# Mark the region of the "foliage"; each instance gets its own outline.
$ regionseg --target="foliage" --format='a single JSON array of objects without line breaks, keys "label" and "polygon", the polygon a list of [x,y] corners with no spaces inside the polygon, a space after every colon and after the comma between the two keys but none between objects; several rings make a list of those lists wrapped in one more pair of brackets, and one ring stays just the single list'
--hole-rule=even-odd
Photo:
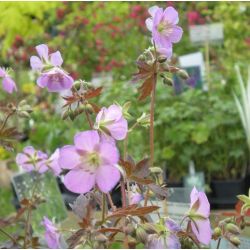
[{"label": "foliage", "polygon": [[26,3],[22,2],[18,3],[5,2],[1,2],[0,7],[0,37],[4,38],[1,46],[2,48],[2,52],[6,52],[9,47],[11,46],[15,39],[16,35],[20,35],[21,37],[28,38],[32,37],[35,35],[39,35],[43,33],[46,26],[46,22],[44,18],[44,14],[48,11],[52,11],[57,6],[57,2],[47,3],[40,2],[38,3]]}]

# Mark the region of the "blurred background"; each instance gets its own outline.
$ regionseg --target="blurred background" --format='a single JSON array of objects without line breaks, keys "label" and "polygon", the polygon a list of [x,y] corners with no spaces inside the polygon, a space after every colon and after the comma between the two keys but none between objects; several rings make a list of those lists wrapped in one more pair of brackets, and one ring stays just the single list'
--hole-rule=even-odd
[{"label": "blurred background", "polygon": [[[196,184],[206,190],[214,208],[232,208],[235,204],[237,194],[246,193],[249,183],[249,151],[245,133],[232,93],[240,94],[238,81],[234,67],[239,65],[243,79],[247,79],[247,69],[250,57],[250,2],[37,2],[17,3],[1,2],[0,7],[0,66],[11,67],[15,73],[15,80],[18,86],[18,92],[11,95],[0,92],[0,106],[25,99],[34,109],[30,119],[12,121],[22,135],[21,141],[15,143],[15,149],[12,153],[0,146],[0,165],[1,169],[0,180],[0,217],[14,210],[12,203],[13,195],[10,185],[11,178],[18,170],[15,164],[15,155],[27,145],[31,145],[48,153],[52,153],[56,148],[71,143],[75,132],[89,128],[84,117],[80,116],[73,122],[69,120],[62,122],[60,95],[50,93],[36,86],[36,77],[30,70],[29,57],[36,54],[35,46],[42,43],[48,44],[51,51],[59,50],[64,60],[63,68],[69,72],[74,79],[80,78],[104,86],[104,91],[96,101],[100,106],[109,105],[115,101],[123,104],[127,101],[131,102],[130,112],[136,119],[144,112],[149,113],[149,99],[138,103],[137,84],[131,84],[131,75],[136,72],[135,60],[150,44],[150,35],[145,26],[145,20],[148,16],[147,8],[156,4],[162,7],[173,6],[179,11],[180,26],[185,30],[182,40],[174,46],[173,64],[184,68],[191,74],[191,80],[185,83],[174,75],[174,88],[168,87],[159,82],[157,86],[155,120],[155,165],[163,169],[165,178],[169,186],[181,187]],[[148,137],[148,128],[136,129],[128,144],[129,152],[137,161],[149,154]],[[205,28],[210,32],[209,38],[201,35]]]}]

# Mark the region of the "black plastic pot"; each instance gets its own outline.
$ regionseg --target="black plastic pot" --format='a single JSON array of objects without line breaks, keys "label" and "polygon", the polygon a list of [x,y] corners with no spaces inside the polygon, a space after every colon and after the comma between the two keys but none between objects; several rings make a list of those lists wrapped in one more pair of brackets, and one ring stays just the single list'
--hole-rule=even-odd
[{"label": "black plastic pot", "polygon": [[237,195],[246,193],[246,179],[244,178],[245,179],[225,180],[215,180],[211,181],[211,185],[212,193],[210,197],[210,202],[212,206],[212,208],[233,209],[234,208],[236,203],[237,203]]}]

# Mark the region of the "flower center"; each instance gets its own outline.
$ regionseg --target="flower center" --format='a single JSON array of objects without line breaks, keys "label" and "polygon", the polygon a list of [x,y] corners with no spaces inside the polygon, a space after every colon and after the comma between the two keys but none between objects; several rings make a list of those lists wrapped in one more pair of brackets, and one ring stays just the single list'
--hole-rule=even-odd
[{"label": "flower center", "polygon": [[95,152],[91,153],[89,153],[87,157],[87,161],[88,165],[92,167],[94,169],[98,168],[99,167],[101,162],[100,163],[100,158],[98,154]]},{"label": "flower center", "polygon": [[173,31],[173,25],[170,23],[166,21],[161,21],[158,26],[157,28],[158,32],[166,36],[169,36]]},{"label": "flower center", "polygon": [[55,73],[51,75],[50,78],[51,82],[54,82],[52,83],[58,84],[62,83],[63,79],[62,75],[59,73]]}]

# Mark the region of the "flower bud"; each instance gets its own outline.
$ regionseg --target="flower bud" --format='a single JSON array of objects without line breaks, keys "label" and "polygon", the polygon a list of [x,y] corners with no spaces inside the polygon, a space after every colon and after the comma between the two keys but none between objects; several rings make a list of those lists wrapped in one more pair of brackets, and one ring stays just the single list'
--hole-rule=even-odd
[{"label": "flower bud", "polygon": [[89,104],[89,103],[85,105],[85,110],[90,114],[91,114],[95,111],[94,110],[91,104]]},{"label": "flower bud", "polygon": [[95,236],[95,240],[99,242],[105,242],[109,239],[103,234],[97,234],[99,235]]},{"label": "flower bud", "polygon": [[148,234],[152,234],[157,232],[157,231],[154,225],[149,223],[146,223],[142,225],[142,226]]},{"label": "flower bud", "polygon": [[30,114],[26,111],[20,111],[19,113],[18,111],[18,116],[22,118],[30,118]]},{"label": "flower bud", "polygon": [[240,229],[235,224],[231,223],[230,223],[226,225],[226,230],[231,233],[236,235],[240,234]]},{"label": "flower bud", "polygon": [[144,229],[140,226],[136,229],[136,238],[137,238],[139,242],[145,243],[147,239],[148,235]]},{"label": "flower bud", "polygon": [[138,57],[138,61],[146,61],[146,59],[145,55],[141,55]]},{"label": "flower bud", "polygon": [[74,87],[77,91],[80,90],[81,84],[81,82],[80,81],[76,81],[73,86],[74,86]]},{"label": "flower bud", "polygon": [[216,237],[220,237],[222,232],[221,228],[217,227],[214,229],[214,234]]},{"label": "flower bud", "polygon": [[144,127],[148,127],[150,124],[150,115],[143,112],[143,114],[137,119],[137,123]]},{"label": "flower bud", "polygon": [[73,110],[69,110],[68,113],[69,118],[73,121],[75,118],[74,111]]},{"label": "flower bud", "polygon": [[158,57],[158,62],[160,63],[164,63],[167,59],[165,56],[161,55]]},{"label": "flower bud", "polygon": [[173,86],[173,80],[171,78],[165,77],[163,80],[163,82],[164,84],[169,86]]},{"label": "flower bud", "polygon": [[129,224],[124,228],[124,232],[130,235],[133,233],[134,229],[134,227],[130,224]]},{"label": "flower bud", "polygon": [[64,121],[69,115],[69,111],[67,110],[63,113],[62,118]]},{"label": "flower bud", "polygon": [[240,239],[236,236],[233,236],[229,238],[229,240],[233,245],[238,246],[239,246],[241,242],[240,243]]},{"label": "flower bud", "polygon": [[178,76],[185,80],[187,80],[189,77],[188,73],[184,70],[180,69],[177,73]]}]

